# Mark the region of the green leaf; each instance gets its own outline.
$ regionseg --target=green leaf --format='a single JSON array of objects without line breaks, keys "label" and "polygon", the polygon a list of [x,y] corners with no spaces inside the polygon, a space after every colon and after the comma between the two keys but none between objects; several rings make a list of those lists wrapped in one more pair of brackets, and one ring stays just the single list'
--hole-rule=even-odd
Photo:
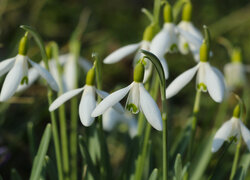
[{"label": "green leaf", "polygon": [[[21,176],[19,174],[15,168],[14,168],[12,169],[11,170],[11,180],[22,180]],[[0,179],[1,179],[1,178],[0,177]]]},{"label": "green leaf", "polygon": [[39,146],[37,154],[33,162],[33,164],[31,172],[30,180],[36,180],[40,177],[42,170],[44,161],[48,148],[50,142],[51,132],[51,124],[49,124],[47,125],[42,137],[41,142]]},{"label": "green leaf", "polygon": [[175,171],[175,176],[176,180],[182,180],[182,164],[181,155],[179,154],[177,154],[174,167]]},{"label": "green leaf", "polygon": [[154,17],[151,12],[147,9],[146,8],[142,8],[142,10],[141,10],[148,18],[151,23],[153,23],[154,19]]},{"label": "green leaf", "polygon": [[35,146],[34,133],[33,126],[33,122],[28,122],[27,127],[27,131],[29,143],[30,151],[32,160],[34,160],[35,154],[35,148],[36,150]]},{"label": "green leaf", "polygon": [[233,180],[244,180],[246,176],[248,171],[247,171],[249,167],[250,163],[250,154],[248,153],[249,154],[244,154],[241,159],[239,166],[239,168],[237,170]]},{"label": "green leaf", "polygon": [[150,174],[152,175],[150,175],[148,180],[157,180],[158,174],[158,169],[156,168],[154,169],[153,169],[152,173]]},{"label": "green leaf", "polygon": [[[161,83],[162,85],[162,89],[165,89],[161,92],[164,93],[164,97],[165,97],[165,93],[166,85],[165,77],[164,73],[163,68],[159,59],[152,53],[148,51],[141,49],[141,51],[144,55],[145,53],[145,58],[149,59],[152,62],[156,69],[160,78]],[[167,98],[163,98],[165,99]]]},{"label": "green leaf", "polygon": [[45,48],[43,41],[41,37],[38,33],[33,27],[25,25],[21,25],[20,28],[21,28],[28,32],[32,35],[36,42],[41,52],[42,57],[46,67],[47,70],[48,68],[48,59]]}]

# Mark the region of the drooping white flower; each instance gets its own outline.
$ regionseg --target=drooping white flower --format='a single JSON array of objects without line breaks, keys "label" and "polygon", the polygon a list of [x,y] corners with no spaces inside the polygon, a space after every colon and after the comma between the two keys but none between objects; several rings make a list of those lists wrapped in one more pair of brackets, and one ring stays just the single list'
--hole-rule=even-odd
[{"label": "drooping white flower", "polygon": [[[180,75],[167,87],[166,92],[166,98],[170,98],[175,95],[185,86],[189,83],[196,73],[197,71],[197,76],[196,81],[197,89],[202,91],[205,92],[209,91],[208,92],[214,101],[218,102],[222,102],[224,95],[225,87],[224,78],[221,72],[216,68],[211,66],[207,60],[202,59],[196,66],[186,71]],[[205,43],[201,46],[201,52],[203,48],[203,45],[205,46]]]},{"label": "drooping white flower", "polygon": [[[81,93],[82,93],[82,96],[80,102],[79,109],[79,113],[80,119],[82,124],[87,127],[92,125],[94,121],[95,118],[91,117],[91,114],[95,108],[97,103],[96,100],[96,93],[101,97],[103,98],[107,96],[107,93],[103,91],[96,89],[94,85],[93,84],[94,68],[92,68],[87,75],[86,80],[86,85],[81,88],[71,90],[65,93],[60,96],[50,105],[49,110],[49,111],[53,111],[63,104],[65,102],[77,95]],[[114,106],[115,110],[121,113],[124,111],[122,107],[119,103]],[[87,80],[90,79],[89,81]]]},{"label": "drooping white flower", "polygon": [[[65,54],[60,56],[59,57],[59,64],[64,67],[64,73],[62,77],[62,85],[61,89],[65,92],[73,89],[73,85],[72,82],[74,81],[73,79],[69,80],[71,78],[76,78],[75,71],[72,70],[75,68],[72,58],[75,57],[71,54]],[[29,81],[28,84],[22,84],[18,86],[17,92],[20,92],[30,87],[39,77],[39,72],[34,68],[30,68],[28,72],[28,77]],[[54,59],[49,59],[48,63],[50,72],[58,84],[60,84],[59,78],[60,76],[57,66],[56,60]],[[77,61],[79,65],[86,73],[90,69],[92,65],[91,64],[89,61],[81,57]],[[43,60],[42,62],[41,60],[40,65],[43,67],[45,67]],[[73,71],[70,73],[70,69]],[[73,68],[70,68],[72,66]]]},{"label": "drooping white flower", "polygon": [[[144,32],[143,41],[134,44],[130,44],[119,49],[115,51],[105,58],[104,61],[105,64],[110,64],[118,62],[124,58],[125,57],[135,52],[139,49],[143,49],[153,53],[160,59],[162,64],[165,76],[165,79],[168,79],[168,67],[165,59],[164,56],[159,56],[152,51],[152,45],[151,41],[153,37],[153,32],[154,30],[152,26],[148,26]],[[144,63],[145,65],[145,70],[144,83],[148,79],[152,71],[152,63],[148,60],[146,58]],[[135,60],[141,59],[142,55],[140,52],[137,52],[135,58],[134,57]],[[134,65],[135,63],[136,65],[137,61],[135,61]]]},{"label": "drooping white flower", "polygon": [[[128,86],[115,92],[111,94],[107,97],[96,107],[91,116],[96,117],[102,114],[109,108],[115,105],[116,104],[128,94],[128,98],[126,104],[126,109],[130,111],[134,114],[136,114],[141,110],[144,114],[149,123],[156,129],[160,131],[162,130],[162,120],[160,111],[157,105],[153,99],[144,87],[142,82],[143,80],[144,71],[144,67],[145,66],[140,63],[138,63],[135,68],[134,78],[134,82],[133,82]],[[137,75],[136,70],[139,69],[140,71]]]},{"label": "drooping white flower", "polygon": [[5,101],[12,97],[16,91],[20,83],[28,83],[29,80],[28,75],[28,63],[30,63],[33,67],[48,83],[53,90],[58,91],[58,86],[56,82],[50,73],[44,68],[38,64],[29,59],[27,55],[27,36],[25,36],[21,39],[19,49],[19,53],[16,57],[5,60],[0,63],[0,75],[2,75],[8,72],[9,70],[9,72],[6,77],[3,84],[0,96],[0,101]]},{"label": "drooping white flower", "polygon": [[[234,138],[235,136],[236,140],[237,143],[242,135],[243,139],[247,145],[247,146],[250,152],[250,132],[237,115],[236,116],[234,115],[233,117],[222,125],[216,133],[213,141],[212,148],[212,152],[216,152],[223,144],[225,140],[226,141],[232,140],[233,136]],[[235,109],[238,108],[237,106]]]}]

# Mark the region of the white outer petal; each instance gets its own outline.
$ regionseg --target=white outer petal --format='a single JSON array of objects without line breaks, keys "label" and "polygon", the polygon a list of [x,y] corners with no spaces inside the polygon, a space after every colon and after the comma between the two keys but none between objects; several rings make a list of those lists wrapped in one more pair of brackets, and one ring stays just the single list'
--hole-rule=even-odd
[{"label": "white outer petal", "polygon": [[168,32],[164,27],[153,39],[150,46],[150,52],[151,52],[157,56],[158,57],[163,57],[165,55],[166,51],[170,45],[169,46],[170,42],[170,38]]},{"label": "white outer petal", "polygon": [[218,151],[218,150],[222,145],[224,141],[228,140],[229,137],[231,133],[233,124],[233,122],[231,118],[230,120],[224,123],[221,127],[216,133],[213,141],[212,148],[212,152],[214,152]]},{"label": "white outer petal", "polygon": [[248,128],[240,121],[240,127],[242,136],[244,140],[247,145],[249,152],[250,150],[250,132]]},{"label": "white outer petal", "polygon": [[13,66],[15,62],[16,57],[12,57],[14,58],[11,58],[4,60],[0,62],[0,76],[1,76],[8,72]]},{"label": "white outer petal", "polygon": [[217,102],[222,102],[222,101],[224,97],[225,87],[224,78],[223,80],[221,76],[215,69],[214,71],[208,62],[205,66],[206,76],[205,74],[206,81],[206,85],[209,93],[213,100]]},{"label": "white outer petal", "polygon": [[147,120],[156,130],[161,131],[162,131],[163,126],[162,123],[162,119],[160,111],[156,103],[148,92],[147,92],[142,83],[139,84],[140,98],[140,106]]},{"label": "white outer petal", "polygon": [[89,126],[93,123],[95,118],[93,117],[91,117],[91,113],[92,113],[96,106],[95,93],[95,87],[87,85],[85,85],[85,88],[83,93],[82,96],[79,107],[79,113],[81,122],[83,125],[88,127]]},{"label": "white outer petal", "polygon": [[6,77],[4,83],[2,87],[0,98],[0,101],[4,101],[8,100],[11,96],[13,96],[17,89],[17,88],[21,81],[23,77],[24,73],[24,68],[26,67],[27,63],[27,58],[26,56],[18,55],[16,58],[16,59],[15,63],[13,67],[9,72]]},{"label": "white outer petal", "polygon": [[93,112],[91,116],[94,117],[96,117],[102,114],[109,108],[113,106],[123,98],[129,91],[133,84],[132,82],[130,85],[111,94],[104,99],[103,100],[99,105],[98,103],[98,105]]},{"label": "white outer petal", "polygon": [[71,55],[72,54],[68,53],[66,54],[60,55],[59,58],[59,63],[62,65],[64,65],[68,60]]},{"label": "white outer petal", "polygon": [[24,83],[25,84],[20,84],[18,87],[16,92],[20,92],[26,90],[28,88],[38,79],[39,75],[38,71],[34,68],[30,68],[28,72],[28,84]]},{"label": "white outer petal", "polygon": [[167,87],[166,92],[166,97],[167,99],[170,98],[175,95],[185,86],[186,86],[187,83],[190,82],[193,77],[197,71],[199,67],[200,64],[197,64],[196,66],[184,72],[180,75]]},{"label": "white outer petal", "polygon": [[82,67],[85,72],[88,72],[91,68],[92,67],[92,63],[86,59],[81,57],[80,57],[78,61],[79,65]]},{"label": "white outer petal", "polygon": [[125,57],[129,55],[137,50],[141,44],[141,42],[139,43],[131,44],[123,47],[115,51],[105,58],[104,61],[105,64],[110,64],[115,63],[119,61]]},{"label": "white outer petal", "polygon": [[103,129],[106,131],[111,131],[117,124],[117,123],[121,122],[124,117],[119,113],[112,108],[108,108],[107,111],[105,111],[102,117]]},{"label": "white outer petal", "polygon": [[[101,90],[96,89],[96,93],[103,99],[107,97],[107,96],[110,94],[106,92]],[[113,108],[120,113],[124,113],[124,109],[120,103],[118,103],[114,105]]]},{"label": "white outer petal", "polygon": [[54,111],[56,109],[62,104],[71,98],[75,96],[81,92],[85,87],[81,88],[80,88],[73,90],[71,90],[65,93],[60,96],[50,105],[49,110],[50,111]]},{"label": "white outer petal", "polygon": [[44,68],[40,65],[36,63],[29,59],[28,60],[29,62],[38,72],[47,82],[53,90],[58,91],[59,89],[59,88],[55,80],[51,74]]},{"label": "white outer petal", "polygon": [[73,55],[70,54],[68,57],[68,58],[65,64],[64,74],[64,78],[66,86],[66,90],[71,90],[75,88],[76,84],[75,85],[77,69],[75,60]]}]

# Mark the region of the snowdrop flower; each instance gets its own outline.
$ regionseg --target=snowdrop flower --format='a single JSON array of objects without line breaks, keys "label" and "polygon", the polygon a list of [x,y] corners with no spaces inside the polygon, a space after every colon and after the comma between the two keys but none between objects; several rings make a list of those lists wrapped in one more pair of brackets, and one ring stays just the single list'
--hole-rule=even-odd
[{"label": "snowdrop flower", "polygon": [[221,147],[225,140],[226,141],[232,140],[232,138],[236,137],[236,142],[238,142],[242,134],[243,139],[247,145],[247,146],[250,152],[250,132],[240,119],[239,117],[240,113],[240,109],[239,105],[237,105],[234,111],[233,117],[222,125],[220,129],[216,132],[213,142],[212,147],[212,152],[216,152]]},{"label": "snowdrop flower", "polygon": [[242,65],[242,58],[240,49],[236,48],[237,49],[233,49],[232,56],[232,62],[225,65],[224,67],[224,71],[226,83],[228,90],[234,90],[235,88],[242,87],[245,85],[246,85],[247,80],[246,73],[246,67],[243,63]]},{"label": "snowdrop flower", "polygon": [[[65,102],[78,94],[82,92],[82,97],[80,101],[79,110],[79,114],[81,122],[84,126],[91,126],[93,123],[95,118],[91,117],[91,114],[96,106],[97,102],[96,101],[96,92],[100,97],[104,98],[108,95],[106,92],[96,89],[94,85],[95,73],[95,66],[88,71],[86,79],[86,85],[81,88],[71,90],[63,94],[59,97],[50,105],[49,110],[49,111],[53,111],[56,109]],[[119,103],[114,106],[114,107],[118,112],[122,113],[123,109],[122,107]]]},{"label": "snowdrop flower", "polygon": [[186,71],[180,75],[167,87],[166,92],[166,98],[170,98],[178,93],[182,88],[188,84],[197,72],[197,77],[196,81],[197,89],[204,92],[208,92],[214,101],[218,102],[222,102],[224,95],[225,87],[224,78],[220,71],[216,68],[211,66],[207,61],[209,56],[209,52],[208,47],[205,40],[200,48],[200,62],[194,67]]},{"label": "snowdrop flower", "polygon": [[[76,66],[74,64],[74,55],[70,53],[59,56],[59,64],[64,67],[65,70],[62,79],[62,85],[61,89],[63,89],[63,92],[74,89],[74,85],[73,84],[74,80],[71,79],[71,82],[69,78],[76,78],[75,70]],[[30,87],[39,77],[39,73],[35,68],[31,68],[28,72],[28,77],[29,81],[28,84],[22,84],[18,86],[17,92],[20,92]],[[57,63],[55,59],[52,59],[50,55],[49,58],[50,56],[48,63],[50,72],[55,79],[58,85],[59,83],[60,85],[60,75],[57,67]],[[92,64],[87,60],[84,58],[80,57],[77,61],[80,67],[86,72],[91,68]],[[45,67],[44,63],[42,60],[40,64],[43,67]],[[72,72],[69,71],[72,70]]]},{"label": "snowdrop flower", "polygon": [[29,59],[27,55],[28,47],[28,43],[27,34],[21,39],[19,47],[19,52],[17,56],[3,61],[0,64],[0,75],[2,75],[8,72],[9,70],[9,72],[6,77],[3,85],[2,88],[0,96],[0,101],[5,101],[12,97],[16,91],[20,83],[22,84],[27,83],[28,83],[29,79],[27,75],[28,75],[28,61],[33,67],[48,83],[53,90],[58,91],[58,86],[56,82],[50,73],[44,68],[38,64]]},{"label": "snowdrop flower", "polygon": [[[105,64],[110,64],[118,62],[124,58],[125,57],[133,53],[139,49],[143,49],[152,52],[151,49],[151,41],[155,33],[155,26],[151,25],[149,25],[145,30],[143,36],[143,41],[142,41],[138,43],[128,45],[121,48],[115,51],[105,58],[104,61]],[[152,70],[152,64],[149,60],[145,59],[144,58],[145,72],[144,78],[143,82],[147,81],[151,74]],[[165,79],[169,78],[168,77],[168,67],[165,59],[164,56],[159,56],[155,55],[161,60],[165,75]],[[133,59],[137,60],[142,58],[142,56],[141,52],[137,52],[135,58]],[[137,63],[135,60],[135,64],[137,64]]]},{"label": "snowdrop flower", "polygon": [[182,20],[177,26],[178,29],[180,33],[179,32],[178,39],[178,48],[181,53],[185,55],[188,54],[189,50],[191,51],[193,55],[195,60],[198,62],[199,60],[199,49],[202,43],[203,37],[200,31],[195,27],[194,26],[191,21],[192,6],[191,3],[186,3],[183,9]]},{"label": "snowdrop flower", "polygon": [[160,111],[157,105],[153,99],[144,87],[142,82],[144,77],[144,66],[140,61],[136,66],[134,72],[134,80],[130,85],[111,94],[107,97],[96,107],[91,116],[96,117],[102,114],[109,108],[113,106],[122,99],[129,93],[128,98],[126,104],[126,109],[130,111],[134,114],[136,114],[141,110],[144,114],[149,123],[156,129],[160,131],[162,131],[162,120]]},{"label": "snowdrop flower", "polygon": [[135,118],[130,114],[126,112],[122,113],[120,113],[114,109],[113,108],[109,108],[103,115],[102,121],[103,123],[103,128],[105,131],[109,131],[109,132],[115,128],[118,124],[123,123],[127,124],[130,137],[132,138],[136,136],[137,132],[137,122]]},{"label": "snowdrop flower", "polygon": [[[173,52],[177,50],[177,44],[178,42],[176,28],[174,23],[173,22],[172,14],[172,10],[171,6],[167,3],[164,8],[164,25],[162,29],[153,39],[151,45],[151,52],[157,56],[158,57],[164,57],[164,55],[168,52]],[[162,62],[161,58],[159,58],[161,61]]]}]

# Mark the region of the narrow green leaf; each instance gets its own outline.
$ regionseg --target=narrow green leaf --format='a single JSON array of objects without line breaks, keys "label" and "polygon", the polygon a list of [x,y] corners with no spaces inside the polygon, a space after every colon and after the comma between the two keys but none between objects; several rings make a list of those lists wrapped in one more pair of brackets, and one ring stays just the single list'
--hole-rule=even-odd
[{"label": "narrow green leaf", "polygon": [[239,166],[239,168],[237,170],[233,180],[244,180],[247,174],[250,163],[250,154],[248,153],[249,154],[244,154],[241,159]]},{"label": "narrow green leaf", "polygon": [[163,68],[159,59],[152,53],[148,51],[141,49],[141,51],[144,55],[145,53],[145,58],[149,59],[154,65],[157,71],[160,78],[161,83],[165,93],[166,85],[165,77],[164,73]]},{"label": "narrow green leaf", "polygon": [[157,180],[158,174],[158,169],[156,168],[154,169],[153,169],[152,173],[150,174],[152,175],[150,175],[148,180]]},{"label": "narrow green leaf", "polygon": [[153,23],[154,19],[154,17],[151,12],[147,9],[146,8],[142,8],[141,10],[148,18],[151,23]]},{"label": "narrow green leaf", "polygon": [[181,155],[179,154],[177,154],[174,167],[175,171],[175,176],[176,180],[182,180],[182,164]]},{"label": "narrow green leaf", "polygon": [[161,7],[161,0],[155,0],[154,3],[154,11],[153,9],[154,22],[158,27],[159,25],[159,19]]},{"label": "narrow green leaf", "polygon": [[35,146],[34,133],[33,126],[33,122],[28,122],[27,127],[27,131],[29,142],[30,151],[32,160],[34,160],[35,154],[35,148],[36,150]]},{"label": "narrow green leaf", "polygon": [[42,57],[44,61],[46,68],[47,70],[48,68],[48,59],[45,48],[43,41],[41,37],[33,27],[25,25],[22,25],[19,27],[30,33],[34,38],[37,44],[38,45],[41,52]]},{"label": "narrow green leaf", "polygon": [[51,133],[51,124],[48,124],[43,134],[36,157],[35,157],[31,172],[30,180],[37,180],[40,176],[42,170],[45,157],[45,156],[47,152],[50,141]]},{"label": "narrow green leaf", "polygon": [[87,164],[88,167],[87,167],[91,174],[94,178],[94,179],[98,179],[98,174],[94,164],[91,158],[90,154],[88,150],[88,148],[85,142],[84,141],[82,136],[81,135],[77,138],[79,138],[79,144],[80,150],[83,160],[83,162]]},{"label": "narrow green leaf", "polygon": [[[22,180],[21,176],[19,174],[15,168],[14,168],[12,169],[11,170],[11,180]],[[1,179],[1,178],[0,177],[0,179]]]}]

